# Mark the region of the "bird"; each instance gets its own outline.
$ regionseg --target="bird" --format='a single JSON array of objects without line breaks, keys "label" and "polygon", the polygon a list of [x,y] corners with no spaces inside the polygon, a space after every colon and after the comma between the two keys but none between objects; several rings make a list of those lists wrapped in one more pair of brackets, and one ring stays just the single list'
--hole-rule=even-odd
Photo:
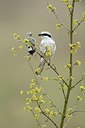
[{"label": "bird", "polygon": [[32,37],[32,33],[31,32],[27,32],[26,37],[27,35],[27,38],[29,41],[28,45],[27,43],[26,46],[28,50],[28,52],[31,56],[32,55],[34,54],[36,50],[35,46],[36,42],[35,38]]},{"label": "bird", "polygon": [[35,74],[37,75],[41,75],[42,72],[46,63],[46,60],[49,64],[51,58],[55,55],[56,48],[56,44],[52,37],[51,33],[47,32],[48,31],[44,31],[38,34],[38,36],[40,36],[42,40],[41,40],[39,48],[40,48],[40,52],[42,56],[41,55],[40,62],[40,63],[37,69],[36,70]]}]

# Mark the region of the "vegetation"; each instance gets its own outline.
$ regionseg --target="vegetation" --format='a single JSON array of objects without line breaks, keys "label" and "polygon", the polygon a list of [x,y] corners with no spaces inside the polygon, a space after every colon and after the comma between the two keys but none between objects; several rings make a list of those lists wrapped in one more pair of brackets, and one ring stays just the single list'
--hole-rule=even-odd
[{"label": "vegetation", "polygon": [[[29,90],[22,91],[22,89],[20,93],[26,95],[26,105],[24,108],[25,110],[30,111],[33,115],[38,124],[40,128],[48,127],[48,123],[46,122],[50,121],[53,124],[52,127],[60,128],[65,128],[68,124],[72,117],[73,117],[74,113],[83,112],[85,112],[85,110],[77,110],[77,106],[83,98],[83,96],[82,96],[85,91],[85,85],[84,81],[85,77],[85,73],[82,74],[81,79],[79,79],[74,83],[74,76],[73,72],[75,67],[79,67],[81,64],[80,60],[76,60],[76,57],[75,60],[75,63],[73,57],[75,57],[74,55],[76,54],[81,47],[81,43],[80,41],[74,42],[74,38],[76,30],[84,21],[85,23],[85,14],[84,12],[81,18],[81,20],[75,19],[74,20],[75,8],[75,4],[77,4],[82,1],[78,0],[61,0],[61,4],[67,8],[68,12],[68,19],[69,27],[66,26],[59,17],[56,10],[56,7],[55,7],[47,2],[47,8],[51,14],[52,12],[56,19],[59,23],[60,24],[56,24],[56,26],[57,30],[65,28],[67,30],[67,34],[69,39],[68,46],[69,44],[69,63],[65,65],[65,68],[69,70],[69,73],[67,79],[66,79],[58,72],[56,67],[55,64],[50,64],[52,63],[48,62],[45,60],[49,67],[55,72],[55,76],[54,78],[50,78],[47,76],[42,76],[41,74],[40,79],[35,74],[35,70],[31,63],[32,59],[31,58],[36,55],[37,56],[43,57],[45,59],[40,52],[38,46],[37,42],[34,47],[35,47],[35,51],[33,55],[30,54],[24,57],[28,60],[28,62],[30,67],[33,73],[33,78],[30,83],[28,89]],[[63,96],[63,104],[62,109],[59,109],[58,106],[54,105],[56,104],[56,100],[55,103],[54,103],[51,98],[47,93],[45,89],[44,89],[42,85],[43,81],[49,82],[51,79],[54,83],[54,85],[56,80],[57,84],[57,86],[58,84],[61,92],[62,92]],[[30,47],[32,45],[29,39],[30,38],[21,39],[20,35],[14,34],[15,39],[19,42],[17,48],[13,47],[12,49],[13,55],[16,55],[16,52],[20,49],[26,48],[27,51],[26,45],[28,47]],[[79,94],[77,95],[75,105],[74,103],[73,107],[68,107],[69,100],[70,100],[71,93],[75,88],[79,88]],[[44,124],[42,124],[43,120],[42,122],[39,120],[43,119],[44,120]],[[50,55],[48,54],[47,54],[48,56]],[[66,32],[65,35],[66,37]],[[35,69],[38,70],[40,69]],[[80,85],[80,89],[79,87]]]}]

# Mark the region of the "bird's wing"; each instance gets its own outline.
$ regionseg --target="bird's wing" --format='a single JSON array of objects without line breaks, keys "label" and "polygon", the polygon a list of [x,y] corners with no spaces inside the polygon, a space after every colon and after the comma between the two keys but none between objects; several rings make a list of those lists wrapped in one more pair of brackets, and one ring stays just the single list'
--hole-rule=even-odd
[{"label": "bird's wing", "polygon": [[40,46],[40,52],[44,54],[45,54],[47,49],[46,50],[46,46],[45,43],[41,43]]}]

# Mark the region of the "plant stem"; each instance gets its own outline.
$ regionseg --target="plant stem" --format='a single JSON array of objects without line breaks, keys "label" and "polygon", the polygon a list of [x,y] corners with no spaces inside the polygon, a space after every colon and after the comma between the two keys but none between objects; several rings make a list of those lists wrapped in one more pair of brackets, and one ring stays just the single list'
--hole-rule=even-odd
[{"label": "plant stem", "polygon": [[50,120],[55,127],[58,128],[57,124],[45,113],[38,102],[37,103],[37,104],[41,111],[44,116],[49,120]]},{"label": "plant stem", "polygon": [[[69,70],[69,79],[70,77],[68,89],[67,91],[66,98],[64,102],[63,112],[62,115],[60,124],[60,128],[63,128],[65,119],[66,117],[66,112],[68,104],[70,93],[72,85],[72,78],[71,80],[72,74],[72,57],[73,59],[71,52],[70,53],[70,62],[71,68]],[[74,8],[75,0],[73,0],[72,3],[72,9],[70,13],[70,44],[73,44],[73,16]],[[72,50],[72,48],[69,49]]]},{"label": "plant stem", "polygon": [[[45,60],[45,61],[54,72],[59,76],[61,75],[57,72],[56,67],[54,67],[43,57],[45,56],[43,56],[38,52],[36,51],[37,54]],[[61,77],[62,82],[68,87],[68,83],[65,81],[63,77]]]}]

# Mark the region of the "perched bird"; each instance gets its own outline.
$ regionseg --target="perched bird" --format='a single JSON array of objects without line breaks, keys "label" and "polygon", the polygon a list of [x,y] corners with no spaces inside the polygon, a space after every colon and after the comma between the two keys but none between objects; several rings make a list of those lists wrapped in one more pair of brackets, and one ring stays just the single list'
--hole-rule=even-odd
[{"label": "perched bird", "polygon": [[53,56],[54,56],[56,49],[56,44],[54,40],[53,41],[52,36],[49,32],[45,31],[43,32],[42,32],[39,34],[37,35],[40,36],[42,40],[41,39],[40,47],[40,51],[42,56],[40,60],[40,63],[35,73],[37,75],[41,75],[42,72],[44,68],[45,63],[46,65],[46,60],[48,63]]},{"label": "perched bird", "polygon": [[36,50],[35,47],[36,42],[35,38],[32,37],[32,33],[30,32],[29,31],[26,35],[28,40],[29,40],[29,44],[26,44],[26,46],[28,49],[28,53],[32,55],[33,55],[33,52],[34,54]]}]

